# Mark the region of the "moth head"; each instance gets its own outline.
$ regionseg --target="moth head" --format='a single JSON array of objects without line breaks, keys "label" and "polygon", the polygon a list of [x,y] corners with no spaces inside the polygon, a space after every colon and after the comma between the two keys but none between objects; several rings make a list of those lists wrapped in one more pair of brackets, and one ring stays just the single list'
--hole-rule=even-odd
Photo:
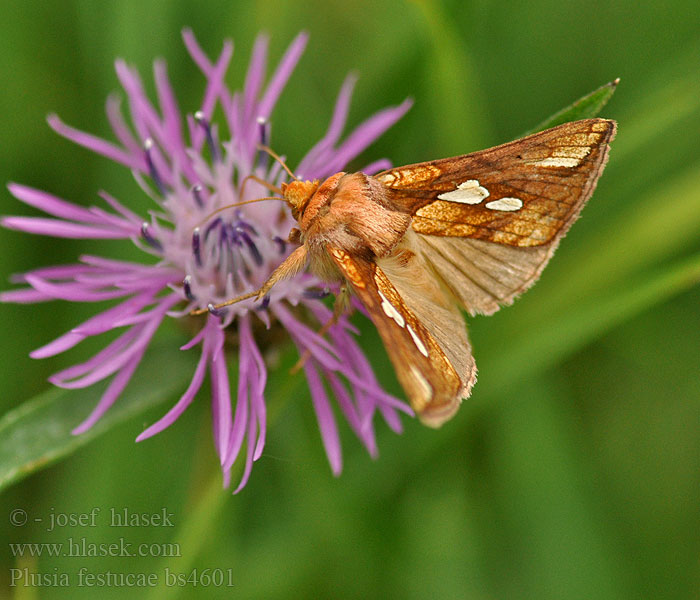
[{"label": "moth head", "polygon": [[320,185],[318,180],[308,181],[295,180],[288,183],[282,183],[280,187],[285,200],[291,209],[293,217],[298,220],[303,213],[310,200]]}]

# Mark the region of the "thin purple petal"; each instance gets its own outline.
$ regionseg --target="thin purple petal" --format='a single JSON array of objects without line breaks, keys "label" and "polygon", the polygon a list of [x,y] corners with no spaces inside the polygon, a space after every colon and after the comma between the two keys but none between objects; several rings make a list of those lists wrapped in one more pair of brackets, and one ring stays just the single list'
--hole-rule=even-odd
[{"label": "thin purple petal", "polygon": [[167,73],[167,67],[163,61],[157,61],[154,67],[156,86],[164,121],[164,127],[169,143],[169,150],[173,154],[179,168],[183,170],[185,176],[191,182],[197,182],[198,178],[187,155],[182,130],[182,118],[174,92],[171,87]]},{"label": "thin purple petal", "polygon": [[158,115],[144,91],[141,80],[137,72],[131,68],[122,60],[116,60],[115,65],[115,72],[127,94],[133,123],[136,127],[139,137],[144,141],[150,137],[154,138],[161,143],[165,141],[162,124]]},{"label": "thin purple petal", "polygon": [[[207,327],[205,326],[188,342],[179,348],[183,351],[188,350],[199,344],[201,341],[207,337]],[[212,319],[208,319],[208,323],[209,321]]]},{"label": "thin purple petal", "polygon": [[133,156],[140,156],[142,153],[142,144],[134,138],[131,130],[124,119],[121,109],[121,99],[115,94],[111,94],[108,98],[106,104],[106,114],[113,131],[117,138],[126,149]]},{"label": "thin purple petal", "polygon": [[96,406],[87,419],[74,429],[71,433],[77,435],[83,433],[91,428],[104,414],[114,403],[129,382],[134,372],[140,363],[145,347],[142,351],[133,357],[119,372],[112,381]]},{"label": "thin purple petal", "polygon": [[338,149],[332,161],[326,168],[327,174],[335,173],[352,160],[405,114],[412,105],[412,100],[406,99],[401,105],[383,110],[368,119],[354,130],[353,132]]},{"label": "thin purple petal", "polygon": [[37,208],[48,214],[65,219],[80,221],[87,223],[100,224],[104,224],[104,220],[84,208],[37,189],[14,183],[10,183],[7,188],[13,196],[26,204]]},{"label": "thin purple petal", "polygon": [[11,280],[16,283],[21,283],[26,281],[26,275],[34,275],[46,279],[71,279],[81,274],[94,271],[92,267],[82,264],[71,264],[69,265],[56,265],[34,269],[24,273],[11,276]]},{"label": "thin purple petal", "polygon": [[[403,425],[397,412],[393,407],[390,407],[385,404],[379,404],[378,409],[382,415],[383,418],[392,431],[398,434],[403,433]],[[406,411],[406,414],[414,417],[414,413]]]},{"label": "thin purple petal", "polygon": [[34,359],[41,359],[59,354],[73,347],[85,339],[86,336],[80,334],[73,331],[70,331],[65,334],[45,345],[29,353],[29,356]]},{"label": "thin purple petal", "polygon": [[244,488],[249,479],[252,468],[254,458],[254,445],[252,442],[255,436],[256,424],[255,418],[249,418],[248,429],[247,435],[249,442],[246,454],[246,460],[243,474],[240,483],[234,491],[235,495]]},{"label": "thin purple petal", "polygon": [[352,74],[347,76],[342,86],[335,104],[334,110],[328,130],[324,137],[310,150],[297,167],[298,172],[304,176],[320,157],[336,144],[341,134],[347,120],[352,93],[358,77]]},{"label": "thin purple petal", "polygon": [[250,411],[248,398],[249,392],[249,383],[247,379],[247,368],[249,361],[249,357],[239,351],[239,373],[236,405],[229,446],[226,453],[226,458],[223,465],[226,470],[231,467],[237,458],[243,443],[248,424]]},{"label": "thin purple petal", "polygon": [[143,295],[131,298],[118,305],[92,317],[70,331],[42,347],[37,349],[30,353],[31,357],[37,359],[49,357],[61,353],[74,346],[87,337],[105,332],[113,328],[117,320],[122,318],[127,314],[137,312],[152,301],[152,295]]},{"label": "thin purple petal", "polygon": [[[208,81],[207,88],[200,109],[207,119],[211,118],[217,98],[221,100],[230,127],[230,106],[231,100],[230,95],[223,83],[223,77],[227,69],[233,54],[233,43],[229,40],[225,41],[220,56],[214,66],[199,45],[191,29],[183,29],[182,34],[183,40],[193,60],[206,76]],[[205,136],[200,127],[196,126],[193,119],[188,117],[193,148],[197,151],[201,149]]]},{"label": "thin purple petal", "polygon": [[99,227],[77,224],[55,219],[35,217],[3,217],[0,222],[3,227],[35,234],[72,239],[126,239],[137,232],[130,233],[122,229]]},{"label": "thin purple petal", "polygon": [[266,405],[264,399],[264,391],[267,379],[267,369],[262,355],[255,341],[249,320],[245,318],[244,325],[239,329],[241,340],[241,352],[245,351],[252,359],[257,371],[254,378],[251,393],[251,405],[255,413],[258,423],[258,429],[259,433],[255,448],[254,460],[258,460],[260,457],[264,448],[266,435]]},{"label": "thin purple petal", "polygon": [[392,167],[392,163],[387,159],[380,159],[365,166],[365,167],[359,170],[362,172],[370,175],[374,175],[382,171],[390,169]]},{"label": "thin purple petal", "polygon": [[0,293],[0,301],[4,303],[29,304],[50,301],[55,299],[54,297],[31,289],[19,289]]},{"label": "thin purple petal", "polygon": [[73,128],[63,123],[57,115],[53,114],[47,118],[50,127],[60,135],[82,146],[130,168],[143,171],[147,171],[147,166],[143,158],[125,151],[118,147],[98,137]]},{"label": "thin purple petal", "polygon": [[362,421],[360,417],[349,393],[338,377],[330,373],[327,377],[329,384],[338,403],[349,424],[359,439],[363,442],[369,453],[373,458],[377,456],[378,451],[373,429],[365,425]]},{"label": "thin purple petal", "polygon": [[79,284],[69,283],[51,283],[32,275],[27,275],[26,279],[28,284],[38,291],[42,293],[50,295],[54,298],[78,302],[91,302],[111,299],[122,297],[128,293],[123,290],[93,291],[87,286]]},{"label": "thin purple petal", "polygon": [[256,38],[244,86],[243,115],[244,122],[255,122],[259,115],[255,113],[256,101],[261,88],[265,72],[267,61],[267,51],[269,40],[267,35],[261,34]]},{"label": "thin purple petal", "polygon": [[115,198],[106,192],[102,191],[99,194],[101,198],[111,206],[115,210],[119,213],[129,222],[137,227],[140,227],[143,221],[141,218],[123,205]]},{"label": "thin purple petal", "polygon": [[139,273],[145,277],[154,276],[161,272],[174,272],[174,268],[160,267],[156,265],[152,265],[113,259],[92,255],[82,255],[80,258],[81,262],[91,266],[98,267],[102,270],[110,271],[115,273]]},{"label": "thin purple petal", "polygon": [[52,382],[73,379],[91,371],[110,360],[133,341],[139,333],[136,329],[130,329],[121,335],[92,357],[85,362],[74,365],[56,373],[48,379]]},{"label": "thin purple petal", "polygon": [[[189,386],[185,392],[174,406],[160,419],[141,433],[135,440],[139,442],[159,433],[171,425],[177,420],[190,404],[201,387],[206,373],[209,358],[207,345],[205,342],[205,347],[203,348],[196,368]],[[208,329],[214,318],[210,318],[201,334]]]},{"label": "thin purple petal", "polygon": [[212,351],[209,364],[212,384],[212,414],[214,437],[217,450],[222,466],[226,458],[232,428],[230,391],[228,373],[226,366],[226,356],[223,350],[224,338],[223,330],[217,329],[212,342]]},{"label": "thin purple petal", "polygon": [[308,360],[304,366],[306,375],[324,446],[333,474],[337,476],[342,472],[342,456],[339,436],[335,419],[322,382],[315,367],[312,363],[314,361]]},{"label": "thin purple petal", "polygon": [[268,119],[274,106],[304,50],[308,39],[308,34],[304,32],[297,36],[288,49],[271,79],[264,95],[260,102],[259,109],[259,116]]}]

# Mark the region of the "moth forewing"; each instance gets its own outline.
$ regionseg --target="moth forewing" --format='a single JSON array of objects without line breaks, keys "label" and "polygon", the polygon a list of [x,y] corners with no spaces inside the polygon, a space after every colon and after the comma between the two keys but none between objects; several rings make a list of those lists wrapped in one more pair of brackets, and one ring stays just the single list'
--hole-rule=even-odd
[{"label": "moth forewing", "polygon": [[554,252],[560,240],[580,213],[585,203],[591,195],[606,163],[610,143],[616,132],[615,122],[603,119],[589,119],[564,124],[500,146],[463,156],[392,169],[377,175],[377,179],[386,185],[393,203],[413,215],[412,228],[419,236],[419,247],[430,267],[469,312],[491,314],[504,304],[508,304],[536,281]]},{"label": "moth forewing", "polygon": [[591,194],[607,160],[608,145],[615,135],[615,122],[603,119],[589,119],[565,124],[500,146],[467,155],[397,168],[379,174],[375,177],[389,189],[392,202],[415,217],[411,225],[415,231],[426,235],[466,237],[519,247],[541,246],[555,241],[565,233]]}]

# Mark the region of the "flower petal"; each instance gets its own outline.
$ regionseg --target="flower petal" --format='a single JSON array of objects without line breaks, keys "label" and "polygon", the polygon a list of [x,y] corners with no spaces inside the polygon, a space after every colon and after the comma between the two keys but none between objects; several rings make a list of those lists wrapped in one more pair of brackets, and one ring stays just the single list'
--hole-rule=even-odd
[{"label": "flower petal", "polygon": [[212,341],[212,350],[210,354],[209,366],[212,385],[212,418],[215,443],[220,462],[223,466],[226,459],[232,427],[230,390],[228,372],[226,366],[226,356],[223,349],[224,335],[222,331],[217,328],[214,333],[215,337]]},{"label": "flower petal", "polygon": [[5,303],[28,304],[50,301],[55,299],[54,297],[37,291],[32,289],[20,289],[18,290],[13,290],[0,293],[0,301]]},{"label": "flower petal", "polygon": [[53,114],[47,118],[48,123],[52,129],[62,136],[94,152],[126,166],[130,168],[147,172],[147,166],[145,160],[142,156],[135,155],[125,151],[113,144],[98,137],[73,128],[63,123],[57,115]]},{"label": "flower petal", "polygon": [[132,235],[136,234],[136,231],[130,233],[124,230],[111,227],[98,227],[54,219],[35,217],[4,217],[0,220],[0,224],[6,228],[30,233],[55,237],[77,239],[127,239]]},{"label": "flower petal", "polygon": [[142,156],[142,144],[135,139],[130,128],[127,124],[123,116],[121,109],[121,99],[115,94],[109,94],[106,104],[106,114],[113,131],[117,138],[128,152],[134,156]]},{"label": "flower petal", "polygon": [[370,175],[374,175],[382,171],[390,169],[392,166],[392,162],[387,159],[379,159],[365,166],[365,167],[359,170],[362,172]]},{"label": "flower petal", "polygon": [[352,93],[358,77],[354,75],[348,75],[342,86],[335,104],[334,110],[328,130],[324,137],[312,147],[297,167],[298,175],[303,176],[312,169],[318,159],[335,146],[341,134],[347,120]]},{"label": "flower petal", "polygon": [[104,220],[92,213],[88,210],[43,191],[16,183],[10,183],[7,188],[13,196],[26,204],[37,208],[50,215],[64,219],[79,221],[96,224],[104,224]]},{"label": "flower petal", "polygon": [[274,106],[304,50],[308,40],[308,34],[302,31],[294,40],[283,57],[269,83],[258,108],[259,113],[258,116],[268,119]]},{"label": "flower petal", "polygon": [[[185,392],[174,406],[160,419],[137,436],[136,441],[139,442],[159,433],[174,423],[191,403],[197,393],[201,387],[206,373],[209,355],[207,348],[203,348],[196,368],[189,386]],[[206,325],[203,331],[207,329]]]},{"label": "flower petal", "polygon": [[90,429],[104,414],[113,404],[129,382],[134,372],[140,363],[145,347],[141,352],[133,356],[129,362],[122,368],[112,381],[103,395],[95,408],[88,417],[77,427],[71,433],[74,435],[78,435]]},{"label": "flower petal", "polygon": [[256,38],[248,70],[243,88],[243,94],[242,117],[245,122],[256,122],[258,115],[256,109],[257,100],[265,73],[267,61],[267,52],[269,41],[269,36],[262,34]]},{"label": "flower petal", "polygon": [[117,306],[97,314],[75,328],[44,346],[29,353],[32,358],[44,358],[61,353],[74,346],[87,337],[105,332],[115,327],[117,321],[126,315],[137,312],[153,300],[152,294],[144,294],[130,298]]},{"label": "flower petal", "polygon": [[342,472],[342,456],[339,436],[337,426],[324,386],[312,360],[308,360],[304,366],[306,375],[324,446],[333,474],[337,476]]},{"label": "flower petal", "polygon": [[88,286],[75,283],[52,283],[42,279],[33,275],[27,275],[26,278],[28,284],[38,291],[49,295],[56,299],[60,299],[78,302],[91,302],[116,298],[126,296],[128,292],[121,290],[94,291]]},{"label": "flower petal", "polygon": [[340,170],[366,148],[404,115],[412,105],[412,100],[407,99],[400,105],[380,111],[368,119],[355,129],[335,153],[333,159],[323,170],[323,176],[327,176]]}]

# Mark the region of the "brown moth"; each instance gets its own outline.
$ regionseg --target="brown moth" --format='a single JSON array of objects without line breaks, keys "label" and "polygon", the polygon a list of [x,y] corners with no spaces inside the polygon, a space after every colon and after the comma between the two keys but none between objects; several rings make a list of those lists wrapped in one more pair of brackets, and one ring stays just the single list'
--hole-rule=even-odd
[{"label": "brown moth", "polygon": [[460,308],[472,314],[491,314],[533,285],[563,237],[592,193],[607,161],[609,145],[617,130],[614,120],[586,119],[561,125],[500,146],[467,155],[394,168],[372,176],[361,173],[338,173],[323,181],[291,181],[280,189],[300,227],[289,236],[300,243],[260,289],[212,308],[217,308],[251,297],[262,298],[278,281],[293,276],[307,266],[322,279],[340,282],[360,299],[378,330],[409,401],[423,423],[436,428],[454,415],[463,399],[468,397],[476,378],[476,368]]}]

